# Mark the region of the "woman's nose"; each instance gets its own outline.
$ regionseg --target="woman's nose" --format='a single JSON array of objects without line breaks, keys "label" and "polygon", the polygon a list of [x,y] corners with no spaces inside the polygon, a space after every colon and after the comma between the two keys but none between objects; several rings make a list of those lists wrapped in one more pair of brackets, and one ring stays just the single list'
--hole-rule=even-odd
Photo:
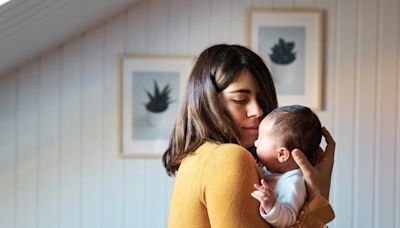
[{"label": "woman's nose", "polygon": [[248,117],[252,117],[254,116],[258,118],[262,116],[263,115],[263,111],[257,101],[253,101],[255,102],[252,102],[248,105],[250,106],[248,112]]}]

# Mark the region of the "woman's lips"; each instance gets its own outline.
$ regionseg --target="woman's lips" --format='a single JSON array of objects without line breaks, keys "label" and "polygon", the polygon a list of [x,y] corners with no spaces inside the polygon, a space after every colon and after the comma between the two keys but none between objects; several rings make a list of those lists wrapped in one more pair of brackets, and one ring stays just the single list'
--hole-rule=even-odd
[{"label": "woman's lips", "polygon": [[243,127],[243,129],[248,130],[254,130],[258,131],[258,125],[255,125],[251,126]]}]

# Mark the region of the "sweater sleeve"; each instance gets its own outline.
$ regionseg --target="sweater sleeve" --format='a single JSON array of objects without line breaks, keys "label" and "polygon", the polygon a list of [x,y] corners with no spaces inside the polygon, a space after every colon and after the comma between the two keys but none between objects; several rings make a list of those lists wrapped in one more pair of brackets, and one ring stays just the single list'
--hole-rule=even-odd
[{"label": "sweater sleeve", "polygon": [[260,178],[260,173],[255,161],[247,150],[239,146],[230,144],[218,147],[212,152],[213,156],[207,164],[205,168],[202,182],[204,183],[202,193],[202,197],[207,208],[209,218],[211,227],[235,227],[239,228],[244,227],[248,228],[257,227],[270,227],[259,215],[258,210],[259,204],[251,195],[254,183],[258,183]]},{"label": "sweater sleeve", "polygon": [[331,221],[335,218],[335,214],[332,208],[327,200],[323,196],[319,195],[311,201],[306,203],[302,208],[298,215],[297,220],[294,227],[304,227],[302,228],[314,227],[318,228],[323,226]]}]

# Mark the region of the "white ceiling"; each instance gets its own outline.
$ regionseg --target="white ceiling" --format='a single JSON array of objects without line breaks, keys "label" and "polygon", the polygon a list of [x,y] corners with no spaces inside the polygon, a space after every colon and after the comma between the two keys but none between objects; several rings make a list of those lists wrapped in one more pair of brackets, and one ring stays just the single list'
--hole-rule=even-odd
[{"label": "white ceiling", "polygon": [[12,0],[0,7],[0,75],[24,63],[33,59],[42,53],[63,43],[99,23],[117,14],[143,0]]}]

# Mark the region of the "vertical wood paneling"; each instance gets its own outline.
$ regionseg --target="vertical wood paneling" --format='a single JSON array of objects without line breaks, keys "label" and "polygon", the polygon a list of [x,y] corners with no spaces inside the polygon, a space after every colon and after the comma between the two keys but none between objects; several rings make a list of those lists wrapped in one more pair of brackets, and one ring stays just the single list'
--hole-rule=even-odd
[{"label": "vertical wood paneling", "polygon": [[49,54],[41,60],[40,64],[39,87],[39,138],[38,171],[38,227],[57,227],[59,215],[59,140],[59,108],[60,102],[59,98],[60,84],[60,50]]},{"label": "vertical wood paneling", "polygon": [[120,159],[116,154],[119,141],[117,130],[118,107],[117,102],[117,56],[121,53],[160,55],[198,54],[211,44],[220,43],[243,43],[244,10],[251,6],[256,7],[293,8],[314,7],[325,9],[325,33],[324,110],[318,113],[321,120],[333,134],[337,143],[331,201],[337,216],[329,227],[400,227],[400,194],[400,156],[398,152],[400,145],[400,59],[399,2],[395,0],[254,0],[250,1],[234,0],[148,0],[140,3],[106,24],[46,55],[41,60],[21,68],[20,73],[0,79],[0,227],[166,227],[170,200],[174,179],[167,176],[160,159]]},{"label": "vertical wood paneling", "polygon": [[189,32],[190,16],[189,18],[190,1],[184,0],[169,0],[168,11],[168,48],[167,55],[187,55],[189,51]]},{"label": "vertical wood paneling", "polygon": [[[397,117],[396,121],[397,125],[396,136],[397,136],[396,143],[396,154],[395,152],[396,159],[396,163],[395,180],[396,184],[395,197],[395,202],[396,206],[395,211],[395,227],[400,227],[400,152],[399,154],[400,148],[400,91],[399,93],[400,85],[400,35],[400,31],[398,31],[398,48],[397,52],[398,54],[397,59],[398,57],[397,68],[397,87],[396,89],[397,93],[396,98],[397,96]],[[400,15],[398,18],[398,24],[400,24]],[[400,5],[399,7],[399,13],[400,11]]]},{"label": "vertical wood paneling", "polygon": [[211,44],[222,43],[231,43],[231,27],[230,22],[232,19],[232,4],[233,0],[211,0],[210,5],[210,28],[209,26],[210,40]]},{"label": "vertical wood paneling", "polygon": [[[168,218],[169,214],[170,204],[172,198],[172,194],[174,183],[175,178],[173,178],[167,175],[166,172],[165,168],[162,165],[162,170],[163,170],[162,174],[166,179],[166,187],[165,191],[166,203],[164,208],[165,214],[165,224],[168,224]],[[162,161],[161,162],[162,164]]]},{"label": "vertical wood paneling", "polygon": [[324,60],[323,63],[324,65],[322,75],[322,96],[323,106],[322,110],[317,113],[322,123],[333,135],[334,131],[333,124],[334,97],[336,72],[335,71],[337,46],[335,36],[336,38],[336,27],[337,1],[327,1],[321,0],[316,3],[316,8],[323,10],[323,32],[324,30],[323,39],[323,47],[324,52],[323,56]]},{"label": "vertical wood paneling", "polygon": [[295,0],[294,3],[294,7],[297,8],[314,8],[316,5],[316,0]]},{"label": "vertical wood paneling", "polygon": [[[145,160],[145,167],[144,167],[146,171],[144,181],[145,179],[145,185],[144,189],[145,193],[145,208],[143,212],[145,217],[145,227],[167,227],[167,215],[165,209],[166,204],[168,200],[165,197],[165,192],[167,185],[167,176],[160,159]],[[155,214],[160,216],[156,219],[153,218]]]},{"label": "vertical wood paneling", "polygon": [[[333,135],[334,131],[332,124],[332,118],[333,102],[331,98],[334,90],[334,75],[333,70],[336,69],[332,67],[335,63],[335,48],[330,48],[335,46],[335,39],[331,38],[334,36],[336,27],[335,24],[336,20],[335,19],[336,6],[334,1],[320,1],[318,2],[314,1],[313,7],[321,10],[323,14],[323,31],[322,40],[323,52],[322,56],[323,60],[322,62],[323,66],[322,71],[321,89],[322,91],[321,95],[322,105],[322,109],[316,111],[317,114],[323,126],[325,126]],[[324,138],[322,139],[322,147],[326,146]],[[304,7],[296,3],[296,8]],[[307,3],[306,7],[311,7],[307,5],[312,3]],[[331,196],[333,195],[333,191],[331,189]],[[331,34],[328,36],[325,34]]]},{"label": "vertical wood paneling", "polygon": [[272,4],[273,6],[273,8],[293,8],[294,6],[295,0],[273,0]]},{"label": "vertical wood paneling", "polygon": [[396,129],[395,123],[396,119],[396,110],[395,106],[396,100],[397,73],[398,53],[397,54],[398,47],[399,26],[398,22],[399,12],[399,1],[395,0],[380,1],[379,47],[378,56],[378,83],[377,108],[378,112],[377,119],[377,132],[376,163],[376,176],[377,180],[376,184],[375,215],[376,220],[375,223],[376,227],[394,227],[395,209],[394,199],[395,195],[394,175],[395,169],[395,149],[396,137],[395,133]]},{"label": "vertical wood paneling", "polygon": [[37,209],[38,171],[38,132],[39,134],[38,123],[39,116],[38,109],[38,89],[39,89],[37,61],[21,70],[16,77],[17,77],[17,124],[16,128],[17,132],[16,165],[17,170],[16,173],[16,228],[37,227]]},{"label": "vertical wood paneling", "polygon": [[82,44],[81,39],[77,39],[64,46],[62,57],[61,93],[61,108],[60,119],[61,123],[60,140],[60,158],[61,156],[60,173],[60,228],[79,228],[81,219],[81,181],[82,163],[81,159],[82,155],[81,128],[81,76],[82,69],[81,65],[82,57]]},{"label": "vertical wood paneling", "polygon": [[337,67],[336,84],[336,89],[340,90],[335,92],[335,108],[334,112],[335,118],[335,135],[337,143],[335,165],[335,189],[336,187],[334,202],[335,208],[341,208],[335,212],[338,219],[334,220],[337,227],[351,227],[353,216],[352,212],[353,200],[353,178],[352,176],[354,163],[354,121],[355,73],[356,45],[356,40],[357,16],[357,2],[353,0],[351,1],[339,1],[337,19],[337,36],[336,45],[341,48],[338,49],[336,67]]},{"label": "vertical wood paneling", "polygon": [[168,51],[169,35],[170,31],[168,29],[168,7],[169,1],[165,0],[148,0],[149,7],[148,12],[146,16],[146,20],[148,21],[146,29],[148,31],[148,35],[147,40],[148,40],[147,47],[148,54],[153,55],[166,55]]},{"label": "vertical wood paneling", "polygon": [[82,117],[82,144],[83,153],[82,162],[83,166],[82,175],[82,227],[100,227],[101,215],[101,176],[103,145],[102,141],[103,117],[102,109],[103,95],[103,58],[103,43],[104,35],[103,26],[89,33],[84,37],[83,44],[84,55],[83,58],[82,105],[83,110]]},{"label": "vertical wood paneling", "polygon": [[231,29],[231,43],[236,44],[244,44],[244,40],[245,36],[244,32],[245,31],[245,26],[249,26],[244,24],[245,22],[246,10],[250,8],[252,8],[252,2],[248,1],[234,1],[230,4],[232,4],[232,10]]},{"label": "vertical wood paneling", "polygon": [[[337,5],[337,1],[327,1],[321,0],[316,3],[316,7],[323,10],[324,26],[324,35],[323,39],[324,53],[323,57],[324,59],[324,65],[322,79],[322,93],[323,109],[317,113],[321,121],[322,125],[326,127],[330,132],[336,141],[335,135],[335,131],[333,122],[334,116],[333,114],[335,106],[334,101],[334,96],[336,89],[335,79],[336,75],[336,60],[337,50],[336,39]],[[331,186],[330,198],[331,206],[335,195],[336,186],[335,181],[336,179],[333,173],[333,176]],[[324,140],[323,141],[322,145],[325,145]],[[331,224],[328,225],[331,227]]]},{"label": "vertical wood paneling", "polygon": [[148,13],[148,2],[144,1],[132,9],[128,11],[126,15],[124,15],[126,18],[124,24],[125,28],[126,43],[125,48],[127,53],[134,54],[139,54],[144,55],[147,53],[148,39],[147,41],[148,33],[147,29],[148,23],[146,20],[146,16]]},{"label": "vertical wood paneling", "polygon": [[211,0],[205,0],[201,1],[195,0],[187,0],[190,1],[190,9],[189,40],[189,51],[190,55],[197,56],[207,47],[209,46],[211,33],[209,27],[210,27],[211,5]]},{"label": "vertical wood paneling", "polygon": [[[166,187],[165,196],[167,200],[166,203],[164,210],[165,210],[166,215],[165,220],[166,218],[166,223],[168,223],[168,218],[170,206],[170,204],[172,196],[173,188],[175,180],[175,179],[176,178],[167,176],[166,183]],[[165,169],[164,170],[163,175],[167,175]]]},{"label": "vertical wood paneling", "polygon": [[355,169],[353,174],[354,178],[354,188],[353,193],[354,199],[354,208],[353,206],[354,219],[352,227],[368,227],[373,224],[374,190],[370,186],[375,184],[374,175],[374,169],[375,137],[376,135],[374,122],[376,118],[376,84],[377,80],[376,76],[377,68],[377,44],[378,0],[371,0],[369,1],[359,1],[358,10],[357,48],[356,91],[355,118],[356,122],[355,131]]},{"label": "vertical wood paneling", "polygon": [[146,184],[151,183],[154,188],[158,184],[144,178],[146,177],[145,160],[143,159],[136,159],[134,160],[124,160],[126,168],[125,167],[124,182],[124,191],[123,195],[124,199],[124,228],[133,227],[151,227],[146,225],[145,220],[145,212],[147,211],[147,207],[151,207],[154,206],[149,204],[145,201],[147,199],[145,190],[146,188]]},{"label": "vertical wood paneling", "polygon": [[123,171],[122,160],[117,155],[117,146],[119,142],[117,136],[117,125],[118,111],[117,94],[119,91],[117,90],[118,72],[116,56],[123,52],[124,28],[124,17],[120,16],[106,25],[105,32],[104,75],[104,87],[103,106],[104,120],[103,129],[104,155],[104,173],[102,190],[103,190],[102,225],[103,228],[114,227],[123,227],[123,205],[124,201],[123,196]]},{"label": "vertical wood paneling", "polygon": [[[337,47],[336,43],[337,7],[337,1],[327,1],[321,0],[316,3],[316,7],[320,8],[323,12],[324,20],[324,45],[323,43],[324,49],[324,68],[322,78],[322,91],[323,110],[318,112],[318,115],[320,119],[322,124],[328,129],[336,141],[334,125],[334,115],[333,115],[335,106],[334,101],[334,96],[336,89],[335,79],[336,77],[336,63]],[[334,202],[336,186],[335,182],[336,178],[334,173],[331,185],[330,200],[332,207]],[[328,225],[330,228],[333,224],[332,223]],[[336,170],[336,164],[334,170]]]},{"label": "vertical wood paneling", "polygon": [[0,193],[0,227],[15,227],[15,194],[16,190],[15,181],[15,177],[16,139],[16,116],[16,109],[17,105],[16,96],[16,78],[11,75],[7,76],[0,80]]},{"label": "vertical wood paneling", "polygon": [[266,8],[272,8],[273,6],[273,1],[275,0],[254,0],[252,1],[253,7]]},{"label": "vertical wood paneling", "polygon": [[[145,187],[144,163],[144,159],[137,159],[133,160],[122,160],[122,198],[123,202],[122,221],[124,228],[133,227],[145,227],[144,212],[146,204],[145,203],[145,196],[144,185]],[[129,18],[123,20],[123,24],[126,31],[127,27],[132,30],[132,33],[140,34],[141,38],[146,37],[145,39],[136,39],[139,41],[132,44],[145,47],[145,53],[147,53],[148,40],[147,37],[149,33],[147,29],[148,25],[147,16],[149,9],[149,2],[147,1],[139,6],[133,11],[137,10],[143,17],[137,18],[136,26],[131,27]],[[122,47],[126,53],[130,53],[130,40],[125,38],[122,42]],[[119,115],[120,111],[118,111]]]},{"label": "vertical wood paneling", "polygon": [[[145,227],[145,219],[144,212],[146,204],[145,203],[145,196],[144,185],[145,187],[144,163],[144,159],[137,159],[133,160],[122,160],[122,196],[123,204],[122,219],[123,227]],[[149,2],[147,1],[144,3],[139,5],[134,11],[138,11],[142,16],[137,18],[136,26],[130,26],[130,20],[125,19],[123,22],[125,29],[128,28],[132,31],[128,34],[135,33],[142,38],[138,39],[139,42],[131,43],[136,46],[144,46],[144,53],[148,53],[149,39],[147,38],[150,34],[148,30],[149,22],[147,19],[149,11]],[[131,40],[127,39],[123,39],[122,47],[126,53],[130,53]]]}]

